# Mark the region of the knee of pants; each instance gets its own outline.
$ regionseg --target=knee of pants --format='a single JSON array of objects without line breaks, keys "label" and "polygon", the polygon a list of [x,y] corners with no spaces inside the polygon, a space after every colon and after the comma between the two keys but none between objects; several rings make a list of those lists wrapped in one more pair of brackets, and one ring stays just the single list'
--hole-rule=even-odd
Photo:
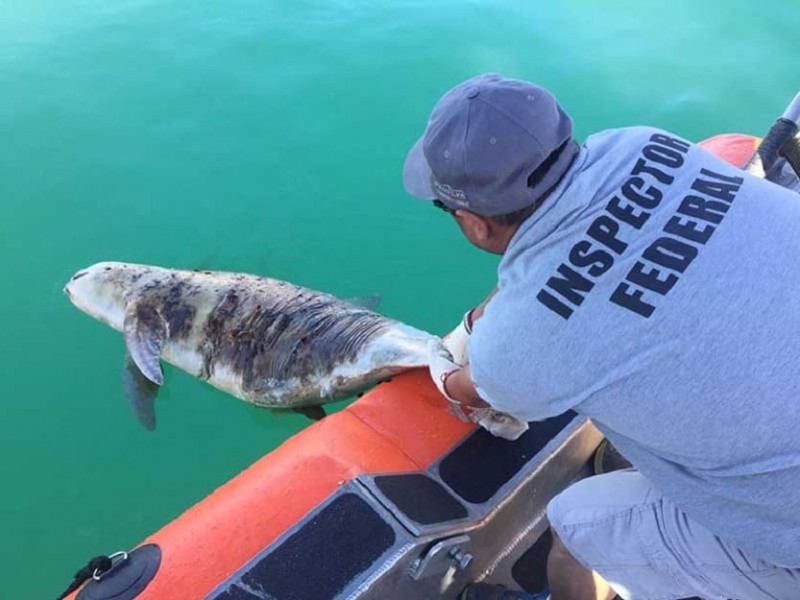
[{"label": "knee of pants", "polygon": [[564,523],[564,518],[569,510],[569,498],[562,498],[567,492],[570,489],[568,488],[550,500],[546,510],[548,520],[552,528],[557,532]]},{"label": "knee of pants", "polygon": [[599,518],[605,518],[614,513],[626,511],[632,507],[654,499],[655,495],[649,482],[636,471],[620,471],[591,477],[573,483],[550,501],[547,508],[547,516],[551,525],[557,532],[566,525],[591,522]]},{"label": "knee of pants", "polygon": [[591,504],[592,495],[584,492],[583,488],[592,483],[590,478],[575,482],[566,488],[560,493],[550,500],[547,507],[547,514],[548,520],[553,528],[558,532],[567,522],[570,515],[587,507],[587,504]]}]

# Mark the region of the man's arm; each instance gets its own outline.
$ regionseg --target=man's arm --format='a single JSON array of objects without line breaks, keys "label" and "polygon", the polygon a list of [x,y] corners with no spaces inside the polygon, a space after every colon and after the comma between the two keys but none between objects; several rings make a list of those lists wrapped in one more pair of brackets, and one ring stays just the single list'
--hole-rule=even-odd
[{"label": "man's arm", "polygon": [[472,315],[472,322],[480,318],[483,314],[486,307],[492,298],[496,295],[500,288],[495,287],[493,291],[489,294],[487,298],[475,308],[471,311]]},{"label": "man's arm", "polygon": [[[455,364],[451,367],[461,366],[465,367],[457,370],[450,369],[444,371],[439,375],[447,380],[440,390],[452,401],[472,407],[480,408],[489,407],[489,404],[480,397],[472,381],[468,365],[467,346],[474,322],[483,316],[486,306],[500,289],[496,287],[478,306],[467,312],[458,327],[445,338],[445,346],[450,352]],[[442,369],[448,369],[447,364],[443,365]]]},{"label": "man's arm", "polygon": [[469,365],[450,374],[446,379],[445,385],[448,397],[457,402],[471,407],[480,408],[491,406],[481,398],[472,382]]},{"label": "man's arm", "polygon": [[433,341],[429,345],[429,369],[432,379],[439,390],[450,402],[476,408],[490,406],[479,395],[470,377],[470,370],[468,366],[463,366],[456,363],[447,348],[439,342]]},{"label": "man's arm", "polygon": [[471,379],[469,367],[461,367],[452,361],[449,352],[441,345],[433,342],[430,347],[430,373],[439,391],[452,403],[453,411],[459,418],[476,423],[494,435],[510,440],[515,440],[528,429],[528,424],[508,414],[496,411],[480,397]]}]

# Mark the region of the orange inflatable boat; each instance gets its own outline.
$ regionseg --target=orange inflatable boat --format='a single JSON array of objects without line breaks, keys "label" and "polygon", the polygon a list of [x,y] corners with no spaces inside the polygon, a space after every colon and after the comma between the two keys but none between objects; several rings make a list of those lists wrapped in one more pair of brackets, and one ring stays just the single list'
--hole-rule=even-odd
[{"label": "orange inflatable boat", "polygon": [[[81,600],[294,600],[455,598],[467,582],[485,579],[536,592],[541,587],[548,544],[545,508],[549,500],[573,481],[589,474],[592,454],[603,438],[587,420],[570,413],[536,424],[515,442],[504,441],[453,417],[425,371],[413,371],[379,385],[345,409],[305,429],[147,539],[135,551],[114,558],[113,565],[69,597]],[[709,139],[702,145],[735,164],[743,165],[751,156],[759,140],[747,135],[724,135]]]}]

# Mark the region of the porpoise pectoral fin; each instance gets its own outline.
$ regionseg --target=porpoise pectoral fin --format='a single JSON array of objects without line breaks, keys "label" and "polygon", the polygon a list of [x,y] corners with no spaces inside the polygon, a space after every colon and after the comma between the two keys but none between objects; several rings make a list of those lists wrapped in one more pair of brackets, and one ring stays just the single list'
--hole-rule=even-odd
[{"label": "porpoise pectoral fin", "polygon": [[138,302],[133,302],[126,308],[123,326],[125,341],[130,355],[142,374],[152,382],[158,385],[163,384],[163,374],[160,363],[160,357],[166,337],[167,325],[163,318],[153,306]]},{"label": "porpoise pectoral fin", "polygon": [[296,407],[292,409],[293,411],[303,415],[310,419],[317,421],[321,420],[327,416],[325,411],[322,406],[307,406],[305,407]]},{"label": "porpoise pectoral fin", "polygon": [[149,431],[154,430],[156,425],[154,402],[160,387],[144,376],[130,354],[126,354],[123,372],[123,385],[124,393],[129,404],[140,423]]},{"label": "porpoise pectoral fin", "polygon": [[372,295],[361,296],[349,298],[344,301],[367,310],[374,311],[380,304],[382,300],[382,295],[378,294],[370,294]]}]

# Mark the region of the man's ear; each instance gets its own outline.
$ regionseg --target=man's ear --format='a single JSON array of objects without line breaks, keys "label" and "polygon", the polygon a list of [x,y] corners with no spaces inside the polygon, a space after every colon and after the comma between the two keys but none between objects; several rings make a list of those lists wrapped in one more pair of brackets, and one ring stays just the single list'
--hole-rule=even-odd
[{"label": "man's ear", "polygon": [[489,221],[484,217],[465,210],[456,210],[455,215],[462,229],[469,239],[479,242],[487,241],[491,233],[491,227]]}]

